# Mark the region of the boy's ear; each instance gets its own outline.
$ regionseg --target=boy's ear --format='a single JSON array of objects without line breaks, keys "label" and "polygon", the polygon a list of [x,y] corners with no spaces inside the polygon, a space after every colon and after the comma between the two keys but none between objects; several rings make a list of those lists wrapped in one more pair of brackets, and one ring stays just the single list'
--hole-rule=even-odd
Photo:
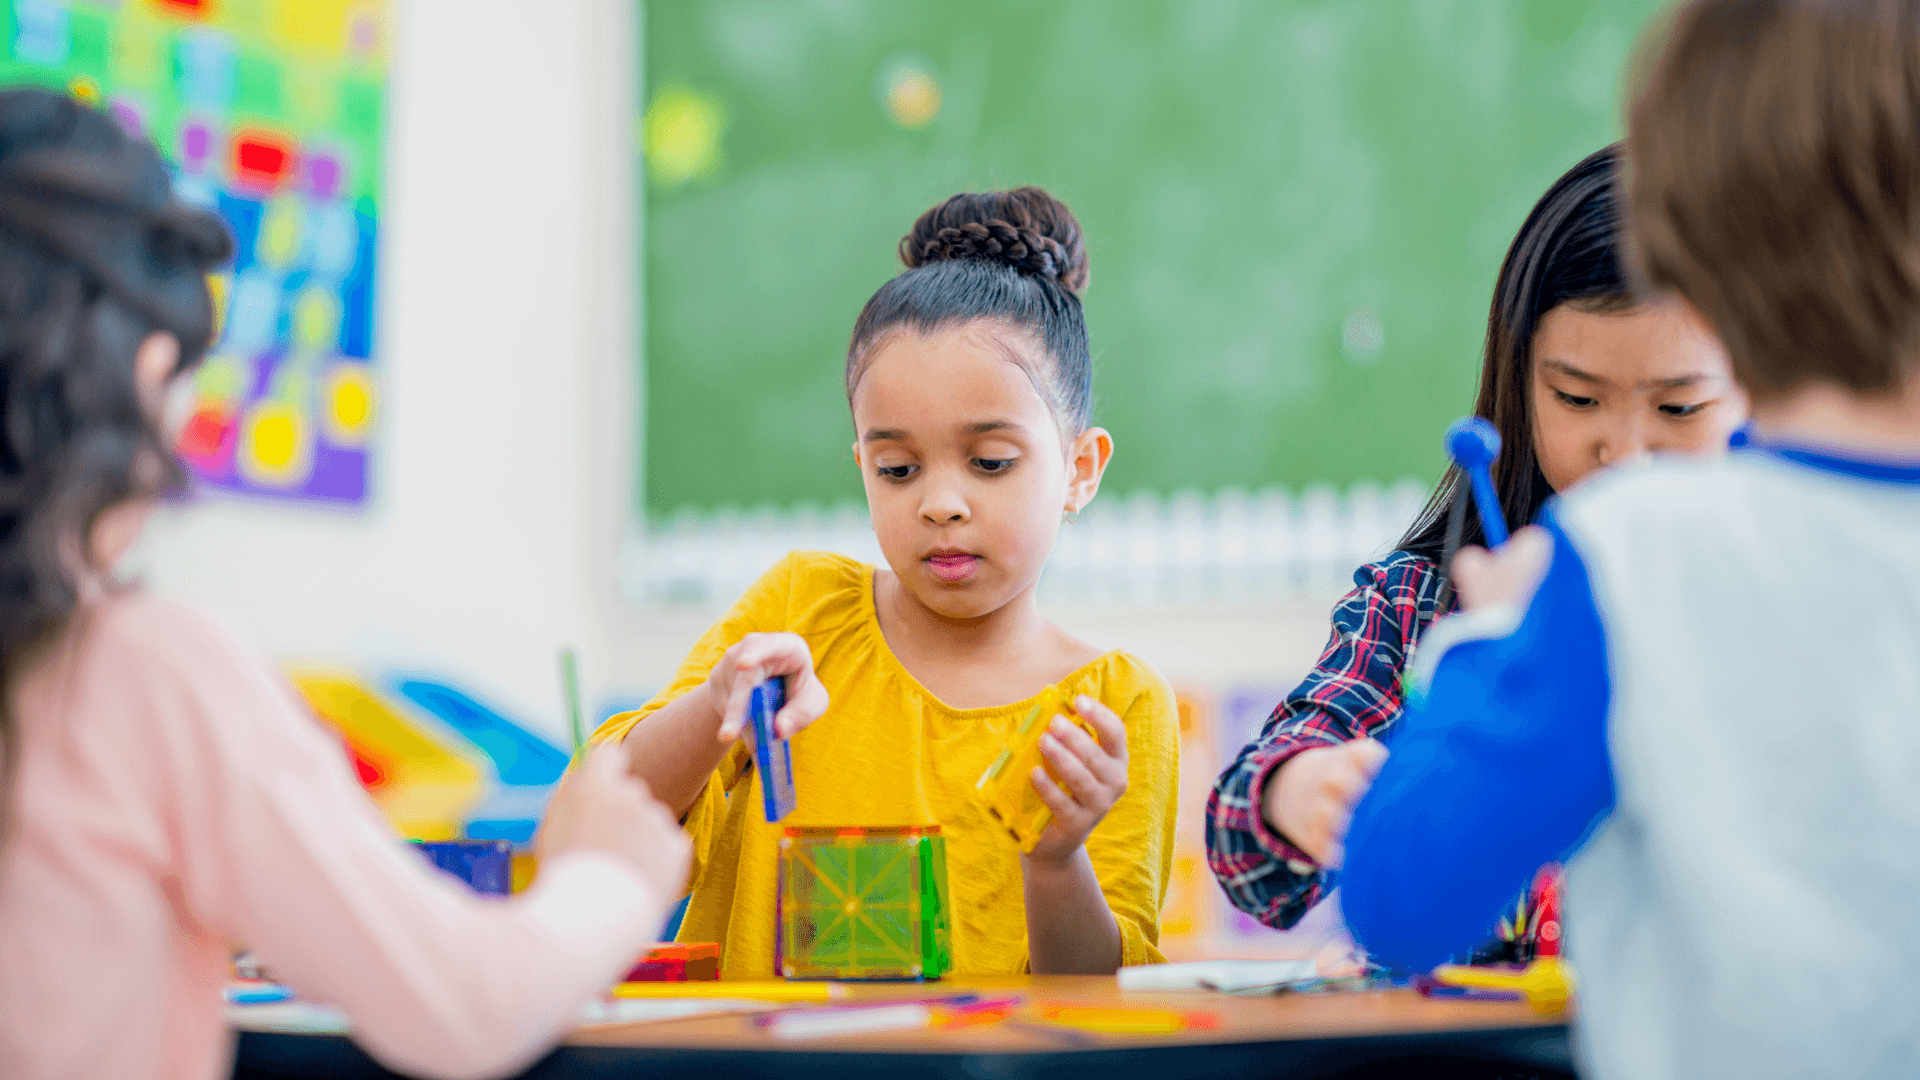
[{"label": "boy's ear", "polygon": [[1100,427],[1091,427],[1075,438],[1069,447],[1069,478],[1065,511],[1076,512],[1090,503],[1097,493],[1104,471],[1113,456],[1113,442],[1110,433]]}]

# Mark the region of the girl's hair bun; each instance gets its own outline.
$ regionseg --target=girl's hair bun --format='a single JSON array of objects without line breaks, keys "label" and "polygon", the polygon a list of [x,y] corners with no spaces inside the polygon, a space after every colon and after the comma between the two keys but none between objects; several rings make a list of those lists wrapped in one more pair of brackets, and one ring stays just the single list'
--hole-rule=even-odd
[{"label": "girl's hair bun", "polygon": [[1004,192],[957,194],[922,215],[899,244],[900,259],[910,269],[948,260],[974,260],[1003,263],[1023,274],[1054,281],[1077,296],[1088,282],[1089,269],[1080,226],[1068,208],[1041,188],[1030,186]]}]

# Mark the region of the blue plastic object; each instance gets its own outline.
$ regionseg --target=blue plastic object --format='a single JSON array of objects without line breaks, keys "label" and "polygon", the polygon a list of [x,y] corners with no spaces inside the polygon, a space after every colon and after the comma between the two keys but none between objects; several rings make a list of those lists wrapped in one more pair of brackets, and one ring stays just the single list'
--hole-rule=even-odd
[{"label": "blue plastic object", "polygon": [[794,782],[789,740],[775,736],[774,719],[786,702],[785,677],[777,677],[759,684],[751,692],[747,708],[747,718],[752,727],[755,765],[761,777],[765,820],[769,823],[778,822],[790,814],[797,806],[797,794]]},{"label": "blue plastic object", "polygon": [[1499,500],[1491,478],[1490,468],[1501,448],[1501,440],[1497,431],[1489,421],[1479,417],[1468,417],[1453,424],[1447,431],[1445,445],[1450,457],[1468,476],[1489,549],[1497,548],[1507,541],[1509,534]]},{"label": "blue plastic object", "polygon": [[460,841],[415,841],[415,846],[430,863],[465,882],[475,891],[482,894],[506,896],[511,892],[512,868],[512,844],[504,840],[464,840]]},{"label": "blue plastic object", "polygon": [[512,786],[541,786],[556,783],[569,765],[569,754],[458,689],[424,678],[402,678],[394,680],[395,691],[459,733],[482,751],[493,764],[501,784]]}]

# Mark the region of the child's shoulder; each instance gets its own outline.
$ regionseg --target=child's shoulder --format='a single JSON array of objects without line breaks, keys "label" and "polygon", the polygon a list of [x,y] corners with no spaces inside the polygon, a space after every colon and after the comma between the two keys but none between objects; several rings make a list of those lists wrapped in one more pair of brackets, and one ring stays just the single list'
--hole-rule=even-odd
[{"label": "child's shoulder", "polygon": [[736,602],[729,618],[742,619],[754,627],[807,633],[811,629],[828,628],[862,621],[872,611],[873,566],[850,557],[826,551],[794,551],[777,560]]},{"label": "child's shoulder", "polygon": [[91,647],[122,654],[128,653],[161,656],[184,655],[189,657],[229,653],[238,650],[240,639],[230,623],[210,609],[193,602],[150,592],[143,588],[131,588],[83,607],[77,624]]},{"label": "child's shoulder", "polygon": [[1363,564],[1355,571],[1354,582],[1357,587],[1377,589],[1390,594],[1397,590],[1408,590],[1417,594],[1439,575],[1436,560],[1424,554],[1404,549],[1396,549],[1380,559]]},{"label": "child's shoulder", "polygon": [[1177,723],[1177,697],[1170,684],[1149,662],[1124,650],[1110,650],[1082,668],[1064,687],[1072,692],[1087,692],[1124,717],[1136,713]]}]

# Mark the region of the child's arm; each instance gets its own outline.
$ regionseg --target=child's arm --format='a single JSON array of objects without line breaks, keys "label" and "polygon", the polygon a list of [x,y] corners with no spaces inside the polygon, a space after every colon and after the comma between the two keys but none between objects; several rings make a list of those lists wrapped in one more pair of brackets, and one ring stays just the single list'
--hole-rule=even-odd
[{"label": "child's arm", "polygon": [[1084,694],[1073,701],[1074,710],[1096,729],[1098,741],[1064,718],[1052,717],[1047,734],[1041,737],[1041,751],[1066,786],[1055,784],[1043,768],[1034,768],[1031,781],[1054,816],[1034,848],[1021,856],[1028,932],[1030,970],[1035,974],[1106,974],[1117,970],[1123,963],[1121,933],[1084,844],[1089,834],[1128,788],[1128,765],[1125,727],[1110,709]]},{"label": "child's arm", "polygon": [[553,856],[530,892],[506,901],[483,899],[429,866],[395,834],[354,779],[339,745],[308,716],[276,673],[216,623],[190,612],[150,627],[130,650],[103,649],[92,683],[109,682],[152,745],[158,781],[150,798],[171,839],[183,917],[202,932],[246,943],[304,997],[338,1005],[352,1018],[355,1039],[395,1070],[427,1076],[500,1075],[520,1068],[577,1021],[579,1008],[617,978],[658,930],[685,873],[688,843],[667,812],[628,777],[617,750],[602,751],[575,780],[584,818],[556,823]]},{"label": "child's arm", "polygon": [[1525,616],[1511,636],[1456,645],[1441,659],[1425,702],[1409,709],[1392,755],[1356,811],[1348,839],[1341,901],[1349,927],[1369,953],[1387,963],[1422,971],[1483,936],[1507,902],[1544,863],[1565,858],[1614,805],[1614,786],[1606,735],[1611,696],[1604,629],[1579,552],[1557,523],[1552,523],[1551,563],[1529,605],[1525,559],[1539,555],[1537,530],[1516,536],[1484,582],[1477,581],[1472,558],[1455,565],[1464,598],[1476,605],[1488,599],[1525,605]]},{"label": "child's arm", "polygon": [[1346,821],[1383,753],[1373,744],[1354,744],[1375,734],[1398,717],[1402,707],[1401,675],[1412,643],[1435,614],[1440,579],[1431,561],[1404,553],[1356,572],[1355,587],[1334,610],[1331,639],[1314,669],[1278,707],[1260,734],[1220,776],[1209,799],[1207,839],[1210,867],[1235,906],[1277,928],[1291,927],[1333,887],[1333,875],[1322,871],[1338,865]]},{"label": "child's arm", "polygon": [[1053,742],[1042,750],[1067,785],[1065,791],[1036,769],[1034,783],[1056,816],[1032,852],[1022,856],[1031,972],[1036,974],[1109,973],[1120,966],[1158,961],[1158,917],[1167,886],[1177,794],[1178,760],[1177,710],[1171,692],[1156,675],[1127,708],[1125,720],[1091,697],[1075,698],[1075,710],[1099,733],[1097,739],[1074,725],[1057,723],[1049,730]]}]

